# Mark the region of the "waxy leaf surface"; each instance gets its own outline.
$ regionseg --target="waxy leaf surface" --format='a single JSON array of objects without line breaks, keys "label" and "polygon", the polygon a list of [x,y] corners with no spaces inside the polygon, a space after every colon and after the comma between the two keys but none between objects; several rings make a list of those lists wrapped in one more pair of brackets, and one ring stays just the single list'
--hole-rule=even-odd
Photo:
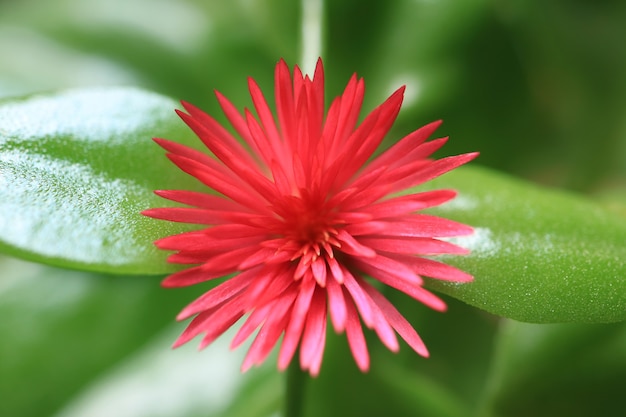
[{"label": "waxy leaf surface", "polygon": [[[110,91],[94,90],[74,91],[7,102],[0,106],[0,173],[3,186],[0,190],[0,246],[6,253],[61,266],[116,273],[167,273],[175,268],[165,262],[166,253],[155,250],[152,241],[182,231],[186,226],[145,218],[138,213],[146,208],[163,206],[166,202],[153,195],[154,189],[192,189],[198,186],[194,180],[177,170],[150,139],[154,135],[197,146],[199,142],[173,113],[176,103],[161,96],[134,89],[119,89]],[[466,285],[432,282],[432,288],[498,315],[529,322],[612,322],[626,319],[626,219],[581,197],[546,189],[475,167],[465,167],[428,184],[427,188],[454,188],[461,193],[456,199],[436,210],[438,214],[475,226],[475,234],[458,241],[473,251],[470,256],[443,259],[475,275],[475,282]]]},{"label": "waxy leaf surface", "polygon": [[626,319],[626,218],[579,196],[555,190],[546,189],[491,171],[473,167],[460,169],[430,183],[429,187],[453,187],[459,191],[459,197],[437,210],[438,214],[473,225],[475,233],[469,237],[458,239],[458,243],[470,249],[472,253],[465,257],[446,257],[444,261],[453,264],[475,276],[475,282],[462,285],[430,281],[431,287],[492,313],[522,321],[542,323],[559,322],[614,322]]},{"label": "waxy leaf surface", "polygon": [[173,231],[170,224],[156,222],[140,215],[140,211],[152,206],[163,205],[164,201],[153,194],[154,189],[190,187],[186,178],[172,167],[162,151],[150,138],[154,136],[173,137],[183,142],[192,136],[173,112],[177,104],[168,98],[135,89],[88,89],[36,96],[0,103],[0,251],[36,261],[67,267],[118,273],[166,273],[165,254],[156,250],[150,242]]}]

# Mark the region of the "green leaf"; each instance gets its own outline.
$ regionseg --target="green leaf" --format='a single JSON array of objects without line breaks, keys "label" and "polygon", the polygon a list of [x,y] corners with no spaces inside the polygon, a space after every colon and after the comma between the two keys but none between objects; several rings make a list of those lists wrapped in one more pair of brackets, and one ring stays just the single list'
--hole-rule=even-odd
[{"label": "green leaf", "polygon": [[374,416],[401,417],[410,415],[436,417],[457,417],[470,416],[478,404],[493,351],[493,344],[498,319],[456,300],[445,297],[449,308],[445,314],[431,310],[413,299],[395,290],[387,289],[384,293],[389,299],[416,329],[426,344],[431,354],[429,358],[420,357],[400,338],[400,352],[391,352],[381,343],[374,331],[364,328],[371,360],[371,369],[366,373],[359,372],[349,349],[345,334],[337,335],[332,331],[328,335],[324,359],[319,377],[306,382],[307,390],[304,400],[305,416]]},{"label": "green leaf", "polygon": [[523,321],[542,323],[559,322],[612,322],[626,320],[626,218],[578,196],[554,190],[545,189],[490,171],[474,167],[465,167],[429,183],[428,188],[456,188],[461,194],[454,200],[435,211],[439,214],[475,226],[475,233],[469,237],[458,239],[458,243],[472,250],[472,254],[465,257],[443,257],[445,261],[473,274],[476,280],[468,284],[456,284],[429,280],[430,287],[495,314]]},{"label": "green leaf", "polygon": [[184,323],[174,323],[174,316],[184,304],[200,293],[198,288],[166,290],[159,287],[157,277],[117,276],[63,270],[0,256],[0,394],[0,415],[13,417],[52,416],[64,417],[106,415],[143,417],[166,416],[216,416],[261,417],[270,415],[280,407],[282,391],[282,375],[275,370],[275,357],[264,365],[245,374],[239,372],[245,348],[233,352],[227,347],[234,334],[234,328],[204,351],[198,352],[195,342],[174,350],[170,346],[184,327]]},{"label": "green leaf", "polygon": [[78,90],[2,102],[0,106],[0,251],[32,260],[67,267],[118,273],[167,273],[172,267],[165,264],[165,253],[154,248],[152,243],[156,238],[182,231],[182,226],[144,218],[139,211],[152,207],[163,206],[165,202],[153,194],[154,189],[193,188],[193,181],[175,169],[159,147],[150,139],[154,136],[171,138],[180,142],[194,144],[198,142],[174,113],[176,103],[164,97],[134,88]]},{"label": "green leaf", "polygon": [[36,5],[26,2],[11,4],[0,3],[0,50],[13,58],[0,61],[0,95],[15,92],[14,95],[44,90],[107,85],[134,85],[188,101],[212,111],[219,109],[210,92],[217,87],[235,102],[248,97],[246,77],[254,76],[261,85],[269,85],[273,78],[273,67],[281,56],[293,65],[297,62],[301,40],[300,3],[289,0],[254,0],[250,1],[188,0],[155,2],[150,0],[91,0],[88,4],[81,0],[51,0]]},{"label": "green leaf", "polygon": [[529,415],[540,417],[559,416],[584,417],[593,415],[604,416],[621,416],[626,405],[623,394],[623,382],[626,377],[626,323],[602,324],[560,324],[542,325],[505,321],[500,332],[495,358],[481,415],[486,417],[497,416],[520,417]]}]

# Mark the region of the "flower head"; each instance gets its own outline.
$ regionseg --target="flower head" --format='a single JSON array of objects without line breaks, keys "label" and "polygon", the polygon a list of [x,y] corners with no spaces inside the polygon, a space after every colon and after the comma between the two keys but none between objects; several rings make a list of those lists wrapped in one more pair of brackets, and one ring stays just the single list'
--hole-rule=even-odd
[{"label": "flower head", "polygon": [[162,139],[154,139],[168,152],[168,156],[178,167],[214,190],[204,193],[176,190],[156,191],[161,197],[190,206],[148,209],[144,214],[158,219],[204,225],[204,229],[167,237],[155,242],[160,249],[177,251],[169,257],[169,262],[195,265],[165,278],[164,287],[179,287],[230,276],[183,309],[177,319],[194,318],[174,346],[178,346],[203,333],[201,347],[207,346],[245,315],[245,319],[231,345],[236,347],[258,330],[243,363],[243,369],[262,363],[282,336],[277,367],[286,368],[300,345],[300,366],[315,376],[320,370],[329,320],[336,333],[345,333],[355,361],[362,371],[369,369],[369,356],[361,324],[375,331],[384,345],[396,352],[399,348],[396,332],[420,355],[429,356],[425,345],[411,325],[379,291],[376,282],[390,286],[439,311],[446,309],[443,301],[423,288],[423,276],[458,282],[472,281],[471,275],[424,256],[443,254],[466,254],[466,250],[439,238],[471,234],[471,227],[417,211],[454,199],[455,191],[443,190],[417,192],[413,188],[473,159],[476,152],[435,160],[427,158],[444,144],[447,138],[425,141],[441,123],[433,122],[411,133],[375,159],[369,160],[391,127],[401,107],[404,88],[400,88],[356,126],[364,94],[364,82],[355,75],[325,113],[324,104],[324,70],[319,60],[312,79],[295,67],[292,75],[282,59],[275,69],[275,117],[256,82],[249,78],[249,87],[256,115],[246,109],[243,115],[218,91],[217,100],[241,141],[205,113],[186,102],[178,114],[210,150],[211,155]]}]

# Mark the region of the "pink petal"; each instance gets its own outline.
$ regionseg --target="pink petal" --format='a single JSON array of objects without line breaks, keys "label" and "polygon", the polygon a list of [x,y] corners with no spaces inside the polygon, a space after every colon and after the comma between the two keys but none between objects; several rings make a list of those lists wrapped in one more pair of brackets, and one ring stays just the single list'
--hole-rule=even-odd
[{"label": "pink petal", "polygon": [[354,225],[350,225],[345,229],[353,235],[375,235],[393,237],[447,237],[468,235],[473,233],[473,229],[466,225],[439,217],[422,214],[413,214],[413,215],[401,217],[397,222],[393,220],[376,222],[358,224]]},{"label": "pink petal", "polygon": [[343,272],[339,264],[335,258],[331,258],[329,257],[325,260],[328,264],[332,277],[338,284],[342,284],[344,281]]},{"label": "pink petal", "polygon": [[184,320],[203,311],[213,308],[241,293],[246,287],[257,272],[257,270],[250,270],[239,274],[234,277],[228,279],[221,284],[205,293],[200,297],[185,307],[177,316],[177,320]]},{"label": "pink petal", "polygon": [[234,212],[235,211],[228,212],[217,210],[213,210],[179,207],[167,207],[163,208],[154,208],[145,210],[141,212],[144,215],[156,219],[202,225],[217,225],[235,221],[248,222],[253,216],[246,213]]},{"label": "pink petal", "polygon": [[446,137],[435,139],[422,144],[406,154],[405,154],[403,158],[396,160],[394,166],[398,166],[406,163],[413,160],[420,159],[425,159],[431,156],[435,152],[445,145],[450,138]]},{"label": "pink petal", "polygon": [[216,313],[211,317],[210,326],[205,326],[206,333],[200,343],[199,349],[203,349],[209,345],[220,336],[229,328],[237,322],[244,315],[244,306],[243,301],[237,297],[216,311]]},{"label": "pink petal", "polygon": [[258,247],[261,241],[262,237],[255,236],[244,238],[224,239],[220,240],[208,237],[200,231],[195,233],[187,233],[171,236],[155,241],[155,245],[161,249],[201,252],[211,256],[239,248],[253,246]]},{"label": "pink petal", "polygon": [[316,281],[320,287],[326,287],[327,266],[325,260],[319,257],[311,264],[311,271]]},{"label": "pink petal", "polygon": [[347,254],[352,255],[359,257],[372,257],[376,256],[376,252],[372,249],[362,244],[354,238],[344,230],[339,230],[336,238],[341,244],[341,251]]},{"label": "pink petal", "polygon": [[156,190],[155,193],[160,197],[188,205],[211,210],[244,211],[249,212],[249,210],[243,206],[231,200],[215,195],[204,193],[181,190]]},{"label": "pink petal", "polygon": [[214,91],[219,104],[228,120],[235,130],[254,151],[254,156],[261,155],[260,150],[253,146],[253,141],[245,119],[237,110],[233,104],[224,96],[219,91]]},{"label": "pink petal", "polygon": [[[232,163],[236,167],[242,163],[251,164],[255,166],[253,158],[249,155],[246,149],[223,127],[212,117],[198,108],[191,104],[183,101],[181,103],[189,115],[177,110],[176,112],[181,118],[197,135],[202,141],[213,153],[217,157],[228,166]],[[232,161],[232,155],[237,155],[237,161]]]},{"label": "pink petal", "polygon": [[[335,184],[342,184],[356,173],[373,153],[379,145],[395,120],[399,112],[403,97],[404,91],[404,87],[402,87],[395,92],[382,104],[371,113],[348,139],[345,145],[345,149],[349,151],[343,154],[343,162],[345,165],[335,181]],[[357,153],[348,153],[353,150]]]},{"label": "pink petal", "polygon": [[257,83],[252,78],[248,78],[248,83],[251,97],[255,108],[259,117],[260,122],[270,144],[276,158],[281,161],[288,162],[287,154],[288,155],[284,142],[281,141],[279,132],[276,126],[274,118],[265,98]]},{"label": "pink petal", "polygon": [[[193,319],[187,327],[175,342],[172,346],[172,348],[176,348],[186,343],[187,343],[199,334],[203,332],[205,328],[207,322],[209,322],[219,308],[227,303],[226,301],[213,308],[201,313]],[[226,329],[222,330],[225,331]]]},{"label": "pink petal", "polygon": [[294,292],[278,301],[271,311],[254,340],[242,364],[242,372],[247,371],[252,365],[260,365],[268,356],[280,337],[288,320],[286,314],[292,305],[293,301]]},{"label": "pink petal", "polygon": [[442,121],[440,120],[426,125],[406,136],[378,157],[368,165],[364,173],[370,172],[384,165],[390,165],[402,158],[420,145],[441,125]]},{"label": "pink petal", "polygon": [[327,292],[329,311],[333,327],[336,333],[342,333],[345,329],[347,317],[346,302],[343,296],[343,292],[341,286],[334,280],[332,279],[327,282]]},{"label": "pink petal", "polygon": [[207,346],[224,332],[243,316],[244,310],[244,304],[241,298],[235,297],[208,311],[199,315],[193,319],[187,328],[174,344],[174,348],[186,343],[199,334],[207,332],[200,345],[201,349]]},{"label": "pink petal", "polygon": [[227,175],[222,173],[213,166],[205,165],[190,159],[173,154],[167,156],[185,172],[191,175],[209,187],[240,204],[252,209],[257,212],[270,212],[265,208],[267,204],[254,189],[238,178],[231,175]]},{"label": "pink petal", "polygon": [[370,285],[366,283],[363,283],[363,288],[380,308],[391,325],[398,333],[409,345],[417,353],[424,357],[428,357],[429,355],[427,348],[417,333],[408,322],[386,298]]},{"label": "pink petal", "polygon": [[473,279],[472,275],[446,264],[430,259],[412,256],[399,256],[395,259],[410,266],[416,273],[420,275],[447,281],[456,282],[471,282]]},{"label": "pink petal", "polygon": [[[374,329],[383,343],[392,351],[396,352],[399,348],[395,334],[378,306],[373,301],[366,292],[362,290],[361,286],[364,281],[360,278],[356,278],[353,283],[350,278],[346,283],[345,288],[349,292],[363,319],[367,326]],[[368,324],[369,317],[364,316],[364,312],[371,316],[372,323]]]},{"label": "pink petal", "polygon": [[260,271],[242,296],[248,299],[251,305],[259,307],[271,302],[275,298],[279,296],[288,288],[294,284],[292,268],[287,264],[275,265],[266,266]]},{"label": "pink petal", "polygon": [[276,193],[273,184],[256,168],[256,164],[252,159],[243,157],[248,154],[240,145],[229,147],[227,143],[230,135],[226,133],[222,133],[217,136],[206,130],[203,124],[187,115],[179,111],[179,115],[202,139],[205,144],[232,173],[251,186],[260,194],[268,200]]},{"label": "pink petal", "polygon": [[211,165],[215,164],[215,160],[208,155],[193,148],[171,141],[165,139],[157,138],[152,138],[157,144],[170,153],[192,160],[196,161],[202,164]]},{"label": "pink petal", "polygon": [[352,302],[348,301],[346,303],[347,314],[346,329],[346,335],[353,356],[357,365],[362,372],[367,372],[369,369],[369,355],[358,314]]},{"label": "pink petal", "polygon": [[362,79],[357,79],[356,75],[352,75],[342,95],[336,99],[338,112],[337,123],[334,132],[327,131],[333,135],[325,135],[327,132],[326,125],[322,135],[328,137],[328,143],[324,143],[329,151],[331,160],[334,160],[343,153],[346,140],[354,130],[360,111],[364,96],[364,84]]},{"label": "pink petal", "polygon": [[260,264],[277,264],[289,261],[292,257],[291,252],[283,251],[279,251],[269,248],[261,248],[260,250],[248,257],[244,259],[238,268],[242,270],[250,268]]},{"label": "pink petal", "polygon": [[256,252],[257,248],[256,246],[250,246],[232,250],[228,252],[222,253],[212,257],[206,261],[201,267],[203,271],[210,272],[228,271],[236,269],[243,258],[247,257]]},{"label": "pink petal", "polygon": [[304,324],[312,299],[316,284],[314,280],[303,282],[291,313],[289,322],[285,331],[285,335],[279,352],[278,361],[278,369],[285,370],[291,361],[296,350],[304,328]]},{"label": "pink petal", "polygon": [[344,287],[350,295],[356,306],[363,321],[369,329],[374,327],[374,313],[371,306],[369,298],[355,277],[346,269],[344,269]]},{"label": "pink petal", "polygon": [[222,272],[220,271],[214,274],[211,274],[205,271],[201,266],[197,266],[180,271],[170,275],[162,281],[161,285],[165,288],[172,288],[188,286],[196,284],[217,278],[221,278],[229,272],[233,272],[234,271]]},{"label": "pink petal", "polygon": [[250,314],[238,331],[231,342],[230,349],[233,350],[240,346],[245,341],[266,319],[273,306],[272,304],[266,304],[266,305],[255,308]]},{"label": "pink petal", "polygon": [[431,238],[406,238],[400,237],[396,238],[360,237],[359,241],[364,245],[378,251],[402,254],[417,254],[424,255],[447,254],[466,254],[470,252],[466,249],[447,242]]},{"label": "pink petal", "polygon": [[245,315],[249,315],[233,339],[233,348],[256,334],[242,364],[243,371],[264,361],[282,336],[278,359],[278,369],[286,369],[300,345],[300,367],[314,376],[320,372],[325,346],[328,316],[336,333],[345,331],[349,346],[359,369],[368,371],[370,359],[361,323],[372,329],[391,352],[399,349],[396,331],[419,355],[428,356],[427,349],[411,325],[379,291],[363,279],[363,274],[403,292],[430,307],[442,311],[446,303],[422,287],[422,276],[457,282],[471,282],[472,276],[455,268],[419,255],[468,253],[463,249],[442,239],[471,233],[473,229],[460,223],[416,212],[444,203],[456,196],[453,190],[438,190],[411,194],[412,188],[473,159],[478,154],[465,154],[437,160],[428,159],[448,138],[425,141],[442,122],[435,122],[413,132],[376,158],[372,157],[399,114],[405,87],[400,88],[357,125],[364,96],[364,81],[353,75],[341,96],[333,100],[325,117],[324,70],[319,59],[312,79],[295,66],[292,73],[281,59],[274,72],[274,115],[258,84],[250,77],[248,84],[256,116],[247,109],[241,112],[218,91],[215,97],[241,141],[212,117],[188,103],[183,103],[186,113],[177,112],[208,148],[210,154],[162,139],[155,139],[179,168],[213,190],[208,193],[172,190],[157,191],[159,196],[190,207],[169,207],[145,210],[144,214],[157,219],[204,225],[202,229],[162,238],[154,242],[159,249],[176,251],[167,257],[170,263],[199,264],[165,278],[162,286],[185,286],[233,274],[184,308],[178,316],[179,320],[197,315],[176,342],[176,346],[204,333],[200,348],[207,346]]},{"label": "pink petal", "polygon": [[300,352],[300,362],[303,370],[310,369],[312,364],[319,353],[319,350],[324,348],[326,327],[326,311],[325,298],[322,291],[318,290],[313,294],[313,298],[306,318],[304,331],[302,337]]},{"label": "pink petal", "polygon": [[359,210],[371,215],[374,219],[391,218],[406,215],[422,209],[439,205],[455,197],[456,192],[448,190],[438,190],[396,197],[361,209]]},{"label": "pink petal", "polygon": [[478,152],[474,152],[445,158],[434,161],[425,168],[420,170],[411,176],[406,178],[405,180],[399,181],[395,184],[393,191],[400,191],[412,187],[418,186],[456,168],[472,160],[478,156]]},{"label": "pink petal", "polygon": [[447,308],[446,304],[439,298],[423,288],[421,283],[417,284],[393,275],[385,271],[374,268],[370,265],[360,262],[356,264],[363,272],[382,283],[398,290],[413,298],[427,306],[437,311],[445,311]]},{"label": "pink petal", "polygon": [[423,281],[411,268],[403,263],[382,255],[378,255],[374,258],[363,258],[355,259],[354,262],[359,268],[368,274],[375,277],[381,274],[385,274],[385,275],[401,281],[409,283],[413,285],[422,285]]},{"label": "pink petal", "polygon": [[285,61],[281,59],[276,67],[274,80],[275,84],[275,96],[278,119],[282,130],[283,136],[290,139],[294,137],[297,121],[295,117],[295,104],[293,95],[293,91],[291,87],[291,77],[289,69]]},{"label": "pink petal", "polygon": [[245,224],[230,223],[230,224],[219,225],[203,230],[202,233],[210,238],[222,238],[226,236],[230,238],[241,238],[255,236],[265,236],[268,232],[261,228],[255,227]]},{"label": "pink petal", "polygon": [[201,231],[191,231],[169,236],[155,241],[154,244],[157,248],[165,250],[190,249],[192,249],[204,243],[206,239],[206,235]]}]

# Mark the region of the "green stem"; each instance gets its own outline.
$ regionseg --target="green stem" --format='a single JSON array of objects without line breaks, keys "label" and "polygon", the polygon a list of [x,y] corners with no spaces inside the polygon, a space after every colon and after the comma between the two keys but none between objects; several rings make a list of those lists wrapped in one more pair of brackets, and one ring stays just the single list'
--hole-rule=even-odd
[{"label": "green stem", "polygon": [[303,415],[305,390],[308,379],[308,375],[301,370],[299,362],[296,357],[287,368],[286,379],[285,417],[300,417]]},{"label": "green stem", "polygon": [[323,0],[301,0],[301,50],[300,65],[304,73],[312,74],[317,60],[322,55],[323,31]]}]

